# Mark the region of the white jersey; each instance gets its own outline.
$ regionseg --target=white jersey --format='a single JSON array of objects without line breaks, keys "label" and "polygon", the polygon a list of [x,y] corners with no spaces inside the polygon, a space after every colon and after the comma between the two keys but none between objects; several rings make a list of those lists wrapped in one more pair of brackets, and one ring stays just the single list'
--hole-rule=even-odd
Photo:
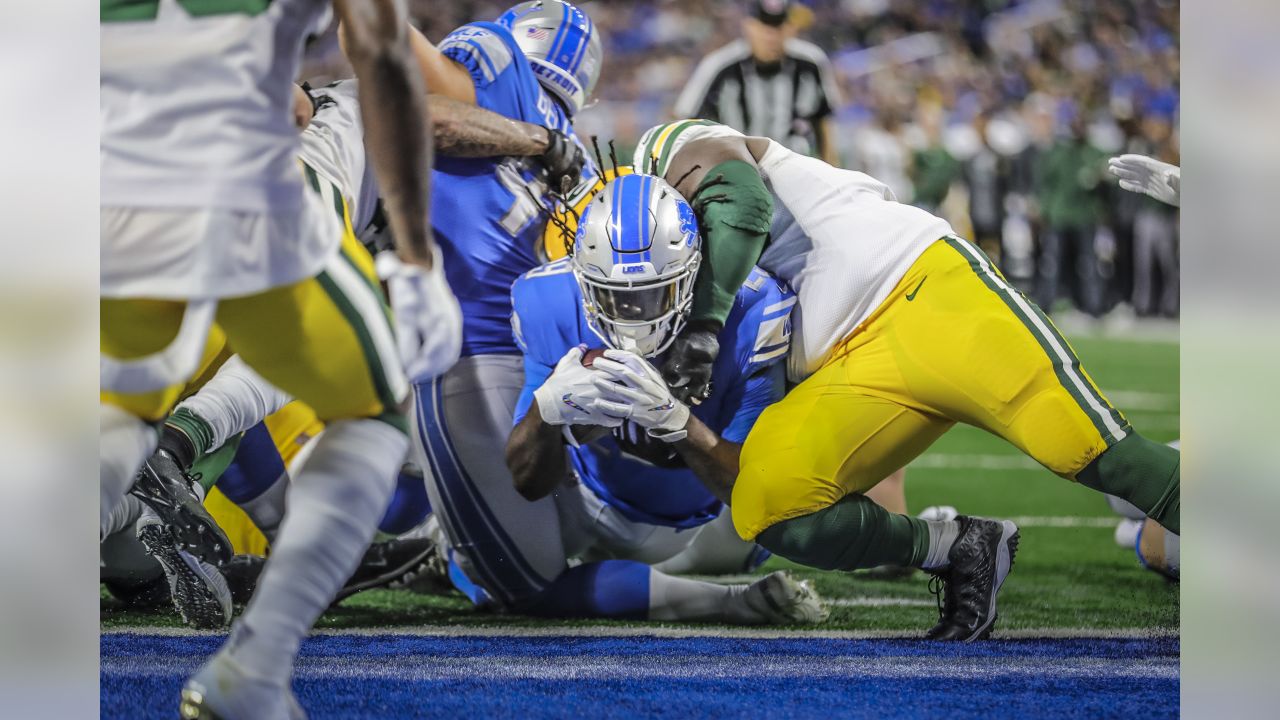
[{"label": "white jersey", "polygon": [[[791,285],[799,300],[792,318],[793,327],[787,377],[797,383],[811,374],[830,358],[836,346],[854,332],[878,307],[928,246],[953,232],[948,222],[917,208],[899,203],[887,185],[865,174],[839,169],[821,161],[794,152],[773,141],[757,165],[775,201],[769,242],[757,265]],[[654,128],[643,136],[635,157],[635,166],[664,176],[677,152],[693,138],[743,136],[732,128],[703,121],[683,121]]]},{"label": "white jersey", "polygon": [[311,123],[302,134],[301,159],[319,175],[335,185],[346,202],[354,231],[358,236],[370,222],[375,212],[378,199],[378,188],[371,165],[367,160],[363,137],[364,131],[358,99],[358,80],[344,80],[312,91],[319,104]]},{"label": "white jersey", "polygon": [[330,19],[329,0],[225,0],[219,3],[172,0],[126,3],[101,0],[101,202],[104,207],[225,209],[257,212],[299,208],[302,204],[302,176],[296,160],[300,143],[292,117],[292,94],[306,36],[320,32]]}]

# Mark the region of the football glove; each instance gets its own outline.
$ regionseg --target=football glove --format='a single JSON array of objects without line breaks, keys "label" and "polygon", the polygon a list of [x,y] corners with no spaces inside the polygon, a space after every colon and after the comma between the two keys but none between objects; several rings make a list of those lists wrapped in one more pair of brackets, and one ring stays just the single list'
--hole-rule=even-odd
[{"label": "football glove", "polygon": [[601,395],[594,381],[601,373],[582,365],[582,358],[587,346],[579,344],[567,352],[557,364],[553,372],[534,394],[542,420],[548,424],[561,426],[582,425],[616,427],[622,423],[622,417],[610,417],[593,405]]},{"label": "football glove", "polygon": [[1120,187],[1131,192],[1143,193],[1167,204],[1180,206],[1180,168],[1143,155],[1133,154],[1126,154],[1110,159],[1108,167],[1109,171],[1118,178]]},{"label": "football glove", "polygon": [[595,402],[595,407],[612,416],[628,419],[645,428],[649,436],[667,442],[676,442],[687,437],[686,425],[690,414],[689,408],[674,397],[659,371],[641,357],[632,352],[611,349],[605,351],[604,356],[593,363],[593,367],[606,376],[593,379],[602,396]]},{"label": "football glove", "polygon": [[578,185],[585,162],[585,154],[580,146],[563,132],[550,128],[546,128],[548,135],[548,148],[538,157],[546,170],[547,185],[553,192],[565,194]]},{"label": "football glove", "polygon": [[717,333],[708,329],[696,329],[689,327],[676,338],[667,352],[662,371],[662,376],[676,400],[697,405],[710,396],[712,370],[719,351]]},{"label": "football glove", "polygon": [[462,341],[462,317],[459,305],[448,284],[438,249],[430,271],[419,265],[402,262],[393,252],[381,252],[376,259],[377,276],[385,282],[396,326],[395,331],[399,353],[407,376],[413,382],[422,382],[438,376],[454,365],[460,356]]}]

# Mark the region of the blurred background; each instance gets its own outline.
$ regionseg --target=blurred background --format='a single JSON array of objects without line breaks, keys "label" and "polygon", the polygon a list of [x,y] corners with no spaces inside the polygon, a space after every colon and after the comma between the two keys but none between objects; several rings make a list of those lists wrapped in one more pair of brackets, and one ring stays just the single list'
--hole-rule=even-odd
[{"label": "blurred background", "polygon": [[[745,37],[756,48],[760,13],[786,16],[780,33],[813,43],[824,52],[825,100],[794,122],[826,126],[825,146],[806,148],[803,129],[788,144],[884,180],[900,198],[948,218],[959,234],[977,241],[1001,266],[1006,275],[1070,329],[1088,329],[1101,319],[1121,330],[1137,318],[1179,316],[1178,210],[1119,189],[1104,170],[1108,156],[1133,151],[1179,165],[1179,8],[1174,0],[763,0],[603,0],[582,4],[603,34],[605,61],[593,104],[575,122],[580,135],[612,139],[627,155],[646,128],[687,114],[738,125],[740,113],[714,113],[716,91],[694,68],[716,50]],[[432,42],[468,21],[496,18],[510,2],[411,0],[411,12]],[[332,46],[314,71],[322,75],[346,75]]]}]

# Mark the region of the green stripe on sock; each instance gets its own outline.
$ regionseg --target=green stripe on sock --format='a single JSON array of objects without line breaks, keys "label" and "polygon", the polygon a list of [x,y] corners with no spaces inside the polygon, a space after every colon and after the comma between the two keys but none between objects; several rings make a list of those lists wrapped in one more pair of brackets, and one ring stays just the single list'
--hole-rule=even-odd
[{"label": "green stripe on sock", "polygon": [[322,272],[316,279],[346,319],[355,332],[365,358],[377,394],[386,411],[397,407],[398,403],[389,387],[381,359],[363,318],[351,302],[342,292],[337,284],[327,272]]},{"label": "green stripe on sock", "polygon": [[194,455],[197,460],[212,449],[210,446],[213,438],[213,431],[207,422],[185,407],[180,407],[165,421],[165,425],[170,425],[183,433],[190,440],[195,451]]},{"label": "green stripe on sock", "polygon": [[[966,260],[973,271],[980,279],[1010,310],[1026,328],[1049,359],[1059,382],[1090,420],[1103,438],[1107,438],[1109,443],[1112,435],[1101,415],[1094,411],[1070,377],[1067,369],[1048,340],[1030,318],[995,279],[992,274],[983,270],[979,261],[966,251],[959,238],[945,237],[944,241]],[[994,274],[994,267],[982,252],[974,248],[987,263]],[[1068,346],[1064,346],[1069,357],[1078,364]],[[1083,384],[1088,388],[1088,382],[1082,377]],[[1027,302],[1034,309],[1034,304]]]},{"label": "green stripe on sock", "polygon": [[318,176],[315,170],[310,166],[305,163],[303,163],[304,174],[308,183],[315,192],[320,192],[320,185]]}]

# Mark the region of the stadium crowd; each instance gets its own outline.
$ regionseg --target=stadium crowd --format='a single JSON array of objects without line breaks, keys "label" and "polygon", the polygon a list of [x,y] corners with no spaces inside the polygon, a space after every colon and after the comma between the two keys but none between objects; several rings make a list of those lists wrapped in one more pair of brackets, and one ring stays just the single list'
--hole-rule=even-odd
[{"label": "stadium crowd", "polygon": [[[811,0],[792,11],[799,34],[829,52],[844,101],[835,112],[839,154],[845,167],[862,170],[889,183],[901,198],[937,212],[999,260],[1006,274],[1047,308],[1056,295],[1066,295],[1085,314],[1100,315],[1125,302],[1140,316],[1178,314],[1177,210],[1121,190],[1105,175],[1106,156],[1132,151],[1178,164],[1178,3],[1164,0]],[[583,134],[617,139],[623,154],[647,127],[670,118],[672,105],[700,58],[739,36],[746,4],[735,0],[607,0],[587,6],[609,47],[595,106],[583,112],[578,125]],[[410,6],[426,35],[434,40],[470,18],[496,16],[505,5],[487,0],[442,4],[416,0]]]}]

